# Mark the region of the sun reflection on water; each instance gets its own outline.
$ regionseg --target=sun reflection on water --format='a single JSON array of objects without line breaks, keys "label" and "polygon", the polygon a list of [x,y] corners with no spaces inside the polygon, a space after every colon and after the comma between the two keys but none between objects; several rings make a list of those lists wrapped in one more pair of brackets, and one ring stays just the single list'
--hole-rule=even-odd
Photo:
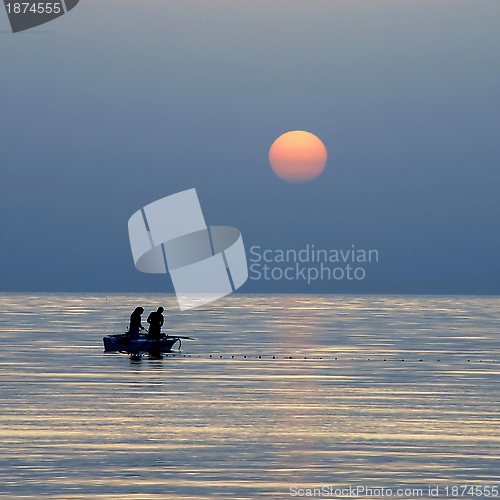
[{"label": "sun reflection on water", "polygon": [[149,311],[161,304],[168,311],[175,311],[175,297],[162,295],[39,295],[11,294],[0,296],[0,369],[1,389],[0,410],[0,498],[100,498],[113,499],[288,498],[290,486],[312,487],[368,484],[381,487],[469,484],[498,484],[500,427],[498,416],[500,358],[498,338],[500,299],[495,297],[299,296],[256,296],[234,295],[200,310],[166,313],[166,330],[196,337],[196,342],[184,342],[182,353],[159,360],[130,361],[126,356],[102,354],[102,336],[125,331],[130,312],[139,304]]}]

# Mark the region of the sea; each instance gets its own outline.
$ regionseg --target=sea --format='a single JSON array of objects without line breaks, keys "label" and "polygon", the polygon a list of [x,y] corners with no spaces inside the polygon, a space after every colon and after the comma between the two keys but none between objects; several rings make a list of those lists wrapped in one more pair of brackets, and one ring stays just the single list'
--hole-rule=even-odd
[{"label": "sea", "polygon": [[[0,294],[0,499],[77,499],[136,500],[163,499],[412,498],[500,497],[500,297],[466,296],[247,295],[235,294],[196,310],[180,312],[174,295],[165,294]],[[162,305],[165,309],[165,332],[195,338],[183,341],[180,350],[158,359],[131,360],[126,354],[104,354],[102,336],[125,332],[132,309],[141,305],[147,313]]]}]

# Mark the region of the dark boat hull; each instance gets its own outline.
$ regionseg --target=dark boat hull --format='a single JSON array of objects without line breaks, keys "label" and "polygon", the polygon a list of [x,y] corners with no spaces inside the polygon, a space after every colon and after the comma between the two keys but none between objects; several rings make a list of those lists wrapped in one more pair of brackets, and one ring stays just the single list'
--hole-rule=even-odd
[{"label": "dark boat hull", "polygon": [[138,339],[131,340],[127,335],[115,335],[113,336],[107,336],[103,338],[104,348],[104,352],[118,352],[136,355],[143,353],[161,353],[172,352],[172,349],[177,342],[179,342],[179,349],[181,340],[176,337],[163,337],[159,340],[152,340],[142,336]]}]

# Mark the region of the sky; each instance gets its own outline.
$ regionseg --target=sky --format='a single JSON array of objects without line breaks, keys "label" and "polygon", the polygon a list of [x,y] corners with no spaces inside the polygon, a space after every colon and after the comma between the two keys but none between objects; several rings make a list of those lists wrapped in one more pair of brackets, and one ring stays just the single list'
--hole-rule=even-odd
[{"label": "sky", "polygon": [[[82,0],[74,10],[49,24],[12,35],[6,13],[0,10],[0,197],[2,240],[0,247],[0,291],[55,292],[173,292],[169,276],[141,274],[134,268],[127,231],[128,218],[145,205],[170,194],[195,187],[208,225],[232,225],[241,231],[249,260],[251,247],[300,251],[310,245],[321,250],[377,249],[379,260],[362,266],[367,274],[363,280],[250,279],[239,290],[244,293],[357,293],[500,294],[499,234],[500,142],[500,29],[500,3],[495,0],[245,0]],[[306,130],[320,137],[329,152],[324,174],[309,183],[294,184],[278,179],[269,166],[268,151],[277,136],[292,130]]]}]

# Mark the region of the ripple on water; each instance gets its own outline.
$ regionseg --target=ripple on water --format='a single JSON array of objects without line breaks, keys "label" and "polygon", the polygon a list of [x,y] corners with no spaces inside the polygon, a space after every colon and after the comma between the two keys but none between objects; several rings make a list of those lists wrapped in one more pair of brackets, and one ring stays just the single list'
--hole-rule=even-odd
[{"label": "ripple on water", "polygon": [[[498,484],[500,428],[498,414],[500,361],[498,337],[499,297],[304,296],[298,295],[250,296],[235,294],[210,307],[182,313],[176,311],[173,295],[141,295],[1,294],[0,394],[0,498],[101,498],[112,499],[287,498],[290,486],[308,487],[369,485],[382,487],[472,484]],[[171,331],[196,337],[196,342],[184,342],[182,354],[159,360],[130,361],[126,356],[102,354],[102,335],[124,332],[130,312],[139,304],[152,311],[161,303],[167,311],[166,325]]]}]

